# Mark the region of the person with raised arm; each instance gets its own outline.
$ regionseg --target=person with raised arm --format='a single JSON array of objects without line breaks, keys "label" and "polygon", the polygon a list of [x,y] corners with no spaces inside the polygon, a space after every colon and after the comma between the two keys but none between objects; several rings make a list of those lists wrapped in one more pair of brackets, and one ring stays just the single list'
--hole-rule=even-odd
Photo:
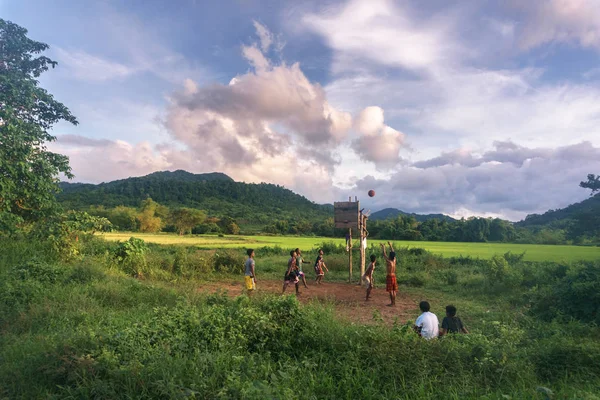
[{"label": "person with raised arm", "polygon": [[376,256],[371,254],[370,258],[371,262],[368,267],[363,276],[363,281],[365,282],[366,286],[366,297],[365,301],[368,301],[371,295],[371,292],[374,287],[374,279],[373,275],[376,263]]},{"label": "person with raised arm", "polygon": [[386,262],[387,273],[386,278],[386,291],[389,292],[390,298],[390,307],[395,306],[396,302],[396,295],[398,288],[396,277],[396,254],[391,244],[388,240],[387,244],[390,246],[390,251],[389,258],[386,252],[385,244],[382,243],[381,245],[383,252],[383,256]]}]

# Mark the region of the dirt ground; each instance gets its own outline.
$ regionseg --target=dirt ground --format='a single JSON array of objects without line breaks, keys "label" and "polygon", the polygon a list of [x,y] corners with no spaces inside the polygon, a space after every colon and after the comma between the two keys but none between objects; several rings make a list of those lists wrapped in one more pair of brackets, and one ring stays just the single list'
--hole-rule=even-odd
[{"label": "dirt ground", "polygon": [[[410,319],[414,319],[418,310],[418,300],[402,292],[401,288],[397,295],[395,307],[389,307],[390,300],[389,295],[385,290],[385,286],[373,289],[369,301],[365,301],[366,289],[356,284],[329,282],[325,281],[322,285],[316,285],[312,282],[307,280],[308,288],[304,288],[300,283],[300,291],[299,300],[304,303],[314,301],[332,302],[335,306],[336,313],[340,318],[359,323],[374,323],[374,314],[377,310],[385,323],[392,324],[396,319],[400,323],[404,323]],[[223,289],[232,297],[239,296],[244,291],[243,278],[239,281],[227,282],[211,282],[202,286],[197,290],[213,293]],[[256,295],[262,293],[281,294],[283,281],[267,280],[258,280]],[[289,286],[286,290],[286,294],[294,294],[295,290],[293,286]]]}]

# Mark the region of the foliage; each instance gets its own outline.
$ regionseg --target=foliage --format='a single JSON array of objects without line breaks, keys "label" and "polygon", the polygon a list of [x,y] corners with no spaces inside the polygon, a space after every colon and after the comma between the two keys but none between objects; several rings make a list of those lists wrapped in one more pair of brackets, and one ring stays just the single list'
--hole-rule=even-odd
[{"label": "foliage", "polygon": [[592,196],[595,192],[600,191],[600,175],[597,176],[593,174],[588,174],[587,178],[588,180],[587,181],[583,181],[580,183],[580,187],[590,189],[591,191]]},{"label": "foliage", "polygon": [[600,264],[588,262],[568,269],[567,273],[556,284],[549,287],[542,291],[534,302],[533,311],[541,317],[550,320],[556,318],[563,320],[568,320],[572,318],[588,322],[594,322],[600,325]]},{"label": "foliage", "polygon": [[253,226],[262,227],[277,220],[286,220],[299,230],[306,229],[308,221],[312,225],[331,217],[333,213],[333,207],[329,205],[318,205],[289,190],[277,185],[263,183],[259,184],[248,184],[234,181],[224,174],[193,174],[182,171],[159,172],[148,175],[95,185],[85,184],[61,184],[63,191],[57,198],[67,208],[89,210],[90,206],[102,205],[108,208],[119,206],[137,207],[140,202],[150,197],[157,202],[165,205],[172,209],[183,207],[205,210],[208,215],[220,218],[229,217],[239,226]]},{"label": "foliage", "polygon": [[135,277],[143,277],[144,270],[147,265],[145,257],[145,254],[147,250],[147,246],[142,239],[132,237],[127,241],[121,242],[114,253],[114,257],[120,268],[126,273]]},{"label": "foliage", "polygon": [[145,200],[141,202],[141,210],[137,217],[140,232],[144,232],[151,233],[160,231],[163,225],[163,218],[160,217],[163,216],[169,211],[164,210],[163,206],[154,201],[150,197]]},{"label": "foliage", "polygon": [[[150,245],[141,252],[148,258],[146,281],[135,280],[110,271],[110,260],[99,255],[103,250],[126,246],[91,242],[83,261],[72,264],[31,260],[8,266],[4,260],[18,260],[24,254],[44,254],[33,243],[13,244],[2,248],[7,257],[0,259],[0,397],[12,398],[396,398],[464,398],[541,398],[537,388],[560,398],[592,398],[600,385],[598,328],[582,322],[555,322],[537,319],[537,313],[526,314],[530,303],[514,300],[556,287],[556,283],[573,276],[572,286],[598,279],[600,264],[529,263],[512,253],[496,256],[495,263],[505,269],[527,268],[531,285],[506,287],[502,296],[490,295],[477,286],[470,289],[462,284],[470,276],[481,276],[480,269],[491,261],[465,257],[445,259],[422,249],[396,246],[404,276],[424,279],[420,289],[401,288],[413,298],[429,298],[436,313],[451,302],[457,305],[472,334],[452,335],[433,341],[423,341],[409,329],[417,309],[409,311],[407,323],[351,323],[337,318],[335,302],[301,303],[292,296],[242,296],[234,298],[223,293],[197,294],[204,281],[175,279],[182,276],[194,277],[192,270],[204,257],[229,258],[234,266],[243,261],[243,250],[198,250],[193,247]],[[283,266],[287,257],[282,249],[257,250],[259,273],[269,258]],[[455,272],[458,280],[454,287],[447,288],[445,271]],[[235,277],[222,270],[215,278],[226,281],[242,277],[238,268]],[[347,258],[343,251],[326,255],[334,264]],[[165,267],[165,275],[152,278],[152,269]],[[182,268],[170,268],[175,261]],[[328,279],[337,279],[335,270]],[[346,280],[345,272],[337,280]]]},{"label": "foliage", "polygon": [[77,257],[80,252],[80,247],[86,233],[92,235],[96,232],[109,232],[113,225],[105,218],[92,216],[84,212],[74,211],[70,211],[65,213],[57,214],[39,221],[34,225],[30,233],[30,237],[34,240],[47,241],[56,255],[63,259],[68,260]]},{"label": "foliage", "polygon": [[215,254],[215,271],[220,272],[226,272],[239,274],[244,272],[244,264],[245,260],[243,256],[238,252],[230,250],[225,250],[219,252]]},{"label": "foliage", "polygon": [[27,30],[13,23],[0,18],[0,231],[13,231],[24,221],[31,221],[47,216],[56,211],[57,207],[55,195],[58,191],[58,174],[63,173],[66,177],[72,178],[67,157],[48,151],[45,144],[56,139],[48,132],[54,124],[62,120],[77,124],[76,120],[65,106],[56,100],[45,90],[39,87],[37,78],[51,67],[55,67],[57,63],[44,56],[37,55],[48,49],[48,45],[27,38]]},{"label": "foliage", "polygon": [[[169,211],[169,222],[176,227],[179,234],[182,235],[187,232],[191,232],[194,227],[203,223],[206,218],[206,214],[202,211],[189,208],[179,208]],[[238,232],[239,234],[239,227]]]}]

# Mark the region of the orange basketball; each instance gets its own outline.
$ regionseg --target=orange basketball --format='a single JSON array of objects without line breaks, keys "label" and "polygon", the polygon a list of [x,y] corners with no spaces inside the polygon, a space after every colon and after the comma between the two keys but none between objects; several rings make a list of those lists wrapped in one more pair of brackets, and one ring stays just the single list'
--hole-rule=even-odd
[{"label": "orange basketball", "polygon": [[369,190],[368,193],[369,197],[374,197],[375,195],[375,191],[373,190]]}]

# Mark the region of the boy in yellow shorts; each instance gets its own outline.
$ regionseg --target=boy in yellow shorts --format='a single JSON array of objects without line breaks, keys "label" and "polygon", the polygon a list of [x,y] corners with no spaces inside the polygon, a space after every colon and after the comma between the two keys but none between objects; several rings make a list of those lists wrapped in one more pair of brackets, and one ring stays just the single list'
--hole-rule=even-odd
[{"label": "boy in yellow shorts", "polygon": [[247,290],[249,295],[256,289],[255,266],[254,258],[255,254],[253,249],[248,249],[247,252],[248,258],[245,263],[245,286]]}]

